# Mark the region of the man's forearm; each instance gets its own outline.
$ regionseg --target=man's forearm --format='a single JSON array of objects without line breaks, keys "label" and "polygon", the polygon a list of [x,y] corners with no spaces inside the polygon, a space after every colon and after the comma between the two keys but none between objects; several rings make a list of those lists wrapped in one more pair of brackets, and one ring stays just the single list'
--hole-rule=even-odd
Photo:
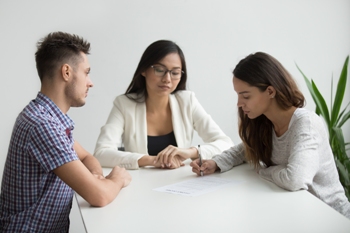
[{"label": "man's forearm", "polygon": [[102,168],[99,162],[94,156],[90,155],[87,155],[82,162],[88,169],[91,173],[98,175],[102,175],[103,177],[103,173]]}]

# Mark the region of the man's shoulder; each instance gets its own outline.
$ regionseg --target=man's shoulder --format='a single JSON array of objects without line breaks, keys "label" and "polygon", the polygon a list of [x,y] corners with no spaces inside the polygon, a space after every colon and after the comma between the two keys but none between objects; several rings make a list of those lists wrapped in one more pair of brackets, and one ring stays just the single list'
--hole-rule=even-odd
[{"label": "man's shoulder", "polygon": [[16,120],[16,126],[22,128],[32,129],[37,128],[47,128],[56,127],[60,125],[58,120],[56,116],[51,114],[47,109],[34,101],[31,101],[19,114]]}]

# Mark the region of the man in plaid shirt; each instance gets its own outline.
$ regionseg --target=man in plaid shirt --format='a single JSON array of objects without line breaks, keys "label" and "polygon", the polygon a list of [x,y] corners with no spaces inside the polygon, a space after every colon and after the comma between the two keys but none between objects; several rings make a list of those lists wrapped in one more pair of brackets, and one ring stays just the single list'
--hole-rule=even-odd
[{"label": "man in plaid shirt", "polygon": [[37,69],[41,82],[41,89],[36,98],[29,103],[18,116],[12,134],[4,170],[0,198],[0,232],[69,232],[69,218],[74,190],[92,205],[101,207],[107,205],[117,196],[121,189],[130,183],[131,177],[124,168],[115,167],[107,177],[103,176],[101,167],[97,160],[78,143],[73,139],[72,134],[74,123],[66,114],[71,107],[84,106],[88,91],[93,85],[89,77],[90,67],[87,57],[90,49],[90,44],[79,36],[61,32],[50,33],[36,45],[38,49],[35,55]]}]

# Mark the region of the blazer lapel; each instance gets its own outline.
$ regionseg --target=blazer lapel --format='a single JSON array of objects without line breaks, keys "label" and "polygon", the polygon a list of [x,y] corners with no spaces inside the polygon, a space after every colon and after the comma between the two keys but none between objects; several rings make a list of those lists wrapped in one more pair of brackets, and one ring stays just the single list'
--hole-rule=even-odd
[{"label": "blazer lapel", "polygon": [[136,129],[135,142],[134,144],[137,148],[136,152],[137,151],[141,153],[145,153],[148,154],[147,143],[147,127],[146,104],[144,103],[137,103],[137,105],[135,113],[135,121]]},{"label": "blazer lapel", "polygon": [[185,144],[186,138],[186,130],[185,130],[182,117],[183,117],[183,115],[181,111],[181,109],[175,95],[173,94],[171,94],[169,100],[170,98],[170,106],[172,114],[172,119],[173,129],[177,144],[178,147],[182,148],[186,146]]}]

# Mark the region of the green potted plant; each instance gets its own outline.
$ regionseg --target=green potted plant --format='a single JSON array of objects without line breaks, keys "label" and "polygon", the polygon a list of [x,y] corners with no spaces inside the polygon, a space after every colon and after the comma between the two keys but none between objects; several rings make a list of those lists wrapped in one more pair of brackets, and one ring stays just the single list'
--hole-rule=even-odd
[{"label": "green potted plant", "polygon": [[307,85],[309,91],[316,105],[316,113],[324,118],[325,121],[328,128],[329,136],[329,142],[333,152],[334,158],[339,175],[339,179],[343,186],[347,197],[350,202],[350,160],[346,152],[349,148],[350,142],[345,142],[343,134],[342,127],[346,121],[350,119],[350,110],[346,111],[350,103],[350,101],[344,109],[340,111],[346,89],[347,75],[349,59],[348,55],[344,63],[335,94],[334,102],[333,99],[333,77],[331,83],[331,104],[329,109],[322,95],[313,80],[309,80],[304,74],[298,66],[297,67],[303,76]]}]

